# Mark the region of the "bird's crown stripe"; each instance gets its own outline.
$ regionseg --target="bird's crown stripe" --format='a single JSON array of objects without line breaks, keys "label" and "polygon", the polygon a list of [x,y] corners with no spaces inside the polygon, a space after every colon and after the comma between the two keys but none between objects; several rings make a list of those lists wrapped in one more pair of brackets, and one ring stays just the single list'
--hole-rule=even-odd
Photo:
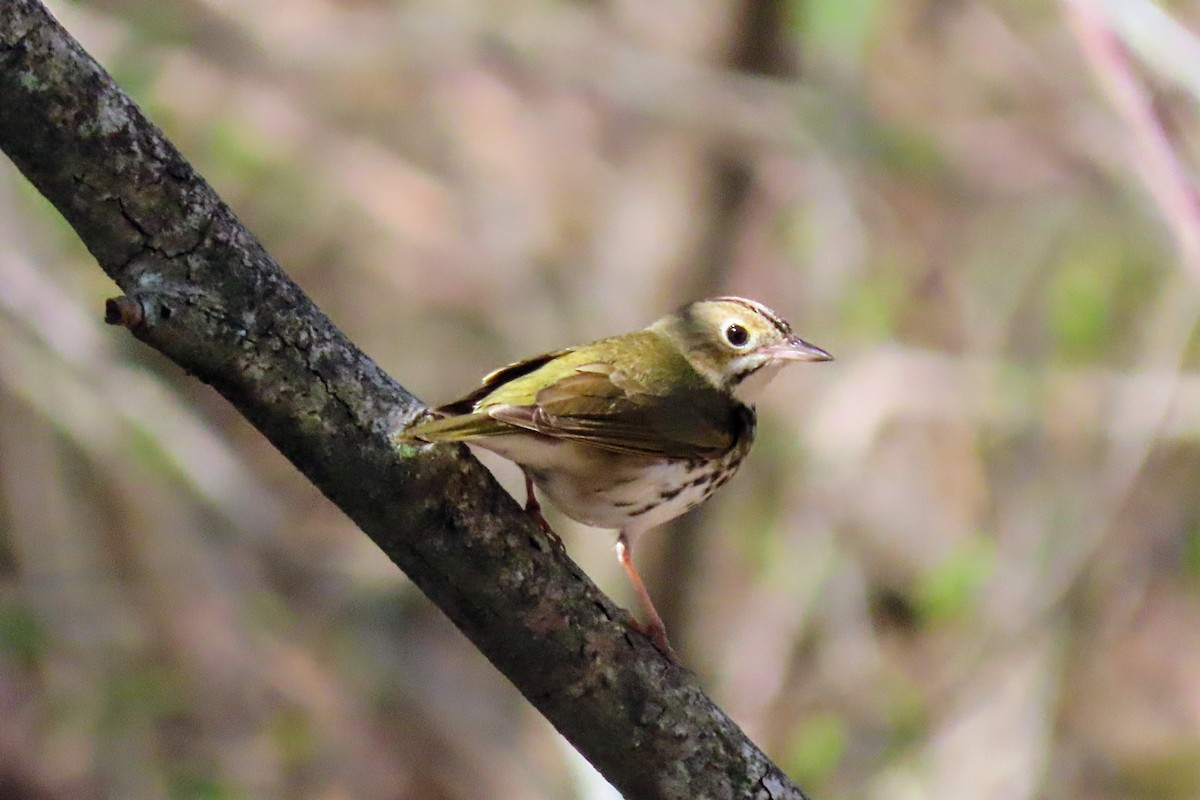
[{"label": "bird's crown stripe", "polygon": [[765,306],[752,300],[736,296],[724,296],[715,299],[719,301],[734,303],[752,311],[767,319],[782,335],[790,337],[792,333],[790,325]]}]

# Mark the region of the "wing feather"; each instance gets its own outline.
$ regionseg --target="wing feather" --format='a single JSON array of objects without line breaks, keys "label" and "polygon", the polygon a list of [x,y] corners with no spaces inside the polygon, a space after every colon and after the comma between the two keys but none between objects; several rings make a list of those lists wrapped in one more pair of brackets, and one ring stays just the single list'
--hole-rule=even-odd
[{"label": "wing feather", "polygon": [[548,436],[576,441],[609,451],[678,458],[711,458],[727,451],[736,442],[739,420],[726,403],[715,397],[690,398],[688,403],[672,402],[625,375],[616,367],[604,362],[577,366],[575,372],[540,391],[532,405],[497,404],[484,409],[493,419]]},{"label": "wing feather", "polygon": [[[420,422],[400,436],[431,441],[465,441],[514,433],[514,428],[615,452],[676,458],[706,458],[720,455],[733,447],[744,426],[744,412],[692,370],[680,354],[679,362],[666,365],[667,380],[661,372],[632,373],[604,360],[589,360],[586,354],[569,348],[510,365],[487,375],[479,388],[462,398],[436,410],[444,417]],[[663,391],[664,385],[673,389],[673,396]]]}]

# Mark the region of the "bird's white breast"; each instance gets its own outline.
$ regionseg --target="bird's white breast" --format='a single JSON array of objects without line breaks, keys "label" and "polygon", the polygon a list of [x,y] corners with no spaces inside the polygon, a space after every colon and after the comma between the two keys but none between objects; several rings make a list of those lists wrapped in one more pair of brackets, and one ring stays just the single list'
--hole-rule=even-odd
[{"label": "bird's white breast", "polygon": [[607,451],[577,443],[524,433],[489,438],[475,443],[522,465],[554,506],[569,517],[586,525],[636,532],[647,530],[679,516],[704,501],[736,471],[750,444],[749,438],[718,459],[660,459]]}]

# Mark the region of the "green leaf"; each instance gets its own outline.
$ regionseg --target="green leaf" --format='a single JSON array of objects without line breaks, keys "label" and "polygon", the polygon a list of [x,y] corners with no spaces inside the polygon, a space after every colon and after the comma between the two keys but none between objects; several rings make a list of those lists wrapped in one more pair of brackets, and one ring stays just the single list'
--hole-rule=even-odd
[{"label": "green leaf", "polygon": [[856,60],[860,58],[873,27],[878,6],[873,0],[810,0],[804,3],[796,2],[792,3],[792,15],[806,41],[809,45],[838,57]]},{"label": "green leaf", "polygon": [[930,569],[920,580],[917,587],[917,602],[921,615],[928,620],[950,619],[962,614],[973,602],[995,566],[995,550],[993,542],[981,534],[963,542],[945,561]]},{"label": "green leaf", "polygon": [[806,786],[820,786],[838,766],[847,746],[848,734],[844,720],[832,713],[822,713],[804,719],[793,732],[785,760],[787,771],[800,784]]}]

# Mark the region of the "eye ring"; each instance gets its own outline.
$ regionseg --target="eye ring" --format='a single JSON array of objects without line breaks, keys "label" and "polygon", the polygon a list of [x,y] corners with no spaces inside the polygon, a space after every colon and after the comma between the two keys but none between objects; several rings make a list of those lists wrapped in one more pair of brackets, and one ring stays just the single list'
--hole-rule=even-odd
[{"label": "eye ring", "polygon": [[734,347],[739,348],[746,346],[750,339],[750,334],[744,327],[736,323],[730,323],[724,330],[724,335],[728,343]]}]

